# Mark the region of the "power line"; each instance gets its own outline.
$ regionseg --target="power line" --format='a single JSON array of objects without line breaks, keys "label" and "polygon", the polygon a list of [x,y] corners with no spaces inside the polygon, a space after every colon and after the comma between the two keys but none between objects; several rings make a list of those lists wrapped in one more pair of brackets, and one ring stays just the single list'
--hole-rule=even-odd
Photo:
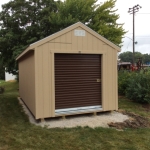
[{"label": "power line", "polygon": [[131,42],[130,40],[126,48],[125,47],[125,52],[127,50]]},{"label": "power line", "polygon": [[150,14],[150,13],[136,13],[139,14]]},{"label": "power line", "polygon": [[150,37],[150,35],[136,35],[136,37]]},{"label": "power line", "polygon": [[[135,36],[135,38],[150,38],[150,36]],[[126,36],[122,38],[128,38],[132,40],[133,40],[133,39]]]},{"label": "power line", "polygon": [[150,37],[150,35],[136,35],[136,37]]},{"label": "power line", "polygon": [[149,40],[150,37],[134,37],[137,38],[148,38]]}]

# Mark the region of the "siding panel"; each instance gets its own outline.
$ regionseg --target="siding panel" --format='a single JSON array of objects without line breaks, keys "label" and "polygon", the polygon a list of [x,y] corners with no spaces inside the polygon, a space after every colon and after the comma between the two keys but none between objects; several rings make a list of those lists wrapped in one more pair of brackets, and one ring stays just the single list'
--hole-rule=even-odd
[{"label": "siding panel", "polygon": [[44,116],[47,117],[50,115],[50,106],[49,108],[50,103],[49,88],[50,90],[49,79],[49,75],[50,77],[49,70],[49,61],[50,63],[49,58],[49,53],[48,44],[46,44],[42,46],[43,52],[43,65],[42,63],[43,67],[43,73],[42,71],[43,75],[43,80],[42,78],[43,82],[43,86],[42,84],[43,90],[43,94],[44,110]]},{"label": "siding panel", "polygon": [[43,118],[44,114],[44,110],[43,95],[43,91],[44,93],[43,88],[43,80],[42,82],[43,78],[43,51],[39,48],[43,48],[42,47],[38,47],[36,50],[37,55],[35,56],[37,57],[36,62],[37,68],[36,66],[37,72],[37,78],[36,82],[37,80],[36,84],[37,96],[37,117],[39,118]]}]

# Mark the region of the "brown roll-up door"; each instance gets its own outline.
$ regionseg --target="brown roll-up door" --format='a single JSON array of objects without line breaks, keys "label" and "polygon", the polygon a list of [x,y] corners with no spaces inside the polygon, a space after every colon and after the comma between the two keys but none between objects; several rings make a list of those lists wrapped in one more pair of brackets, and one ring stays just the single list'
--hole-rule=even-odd
[{"label": "brown roll-up door", "polygon": [[68,108],[81,107],[92,106],[101,105],[101,81],[100,83],[101,77],[101,55],[93,54],[55,54],[55,109],[63,109]]}]

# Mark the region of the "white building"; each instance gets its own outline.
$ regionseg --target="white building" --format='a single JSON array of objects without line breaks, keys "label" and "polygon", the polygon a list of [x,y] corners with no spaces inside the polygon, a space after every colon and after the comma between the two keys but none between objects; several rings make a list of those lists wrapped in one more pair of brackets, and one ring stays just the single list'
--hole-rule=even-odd
[{"label": "white building", "polygon": [[11,74],[7,72],[5,72],[5,81],[16,80],[16,75]]}]

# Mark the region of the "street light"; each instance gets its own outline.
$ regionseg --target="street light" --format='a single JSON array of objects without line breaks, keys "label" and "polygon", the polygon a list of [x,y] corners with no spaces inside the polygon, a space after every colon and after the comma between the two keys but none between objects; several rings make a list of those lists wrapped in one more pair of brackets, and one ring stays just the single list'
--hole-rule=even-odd
[{"label": "street light", "polygon": [[128,13],[131,14],[133,14],[133,65],[134,67],[134,62],[135,48],[135,35],[134,22],[134,17],[135,13],[139,11],[140,8],[143,8],[138,4],[136,5],[131,8],[130,7]]}]

